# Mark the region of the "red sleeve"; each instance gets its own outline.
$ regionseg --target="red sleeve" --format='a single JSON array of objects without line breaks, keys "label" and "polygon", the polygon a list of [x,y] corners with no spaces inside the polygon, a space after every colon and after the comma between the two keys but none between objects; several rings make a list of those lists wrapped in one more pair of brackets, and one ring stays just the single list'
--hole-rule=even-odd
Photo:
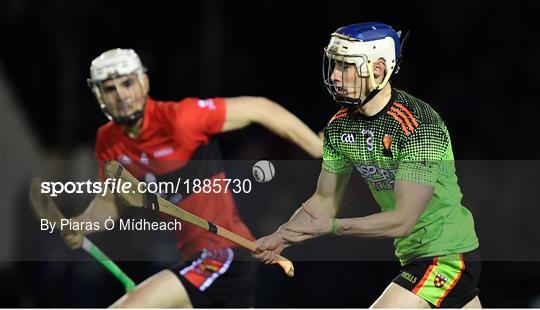
[{"label": "red sleeve", "polygon": [[225,121],[226,109],[225,99],[221,98],[204,99],[192,98],[187,98],[174,105],[176,112],[171,114],[175,134],[183,136],[185,138],[199,142],[207,143],[210,136],[221,132]]}]

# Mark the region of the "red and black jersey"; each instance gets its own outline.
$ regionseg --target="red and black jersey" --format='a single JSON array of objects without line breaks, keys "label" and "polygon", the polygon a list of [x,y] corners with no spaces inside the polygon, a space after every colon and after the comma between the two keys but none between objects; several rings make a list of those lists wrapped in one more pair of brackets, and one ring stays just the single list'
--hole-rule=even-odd
[{"label": "red and black jersey", "polygon": [[[176,183],[178,179],[224,179],[225,175],[218,147],[212,136],[221,132],[225,119],[226,107],[224,98],[205,99],[187,98],[178,102],[158,101],[148,98],[146,103],[140,136],[136,139],[128,137],[123,128],[111,121],[99,128],[96,140],[96,157],[100,165],[99,178],[104,180],[104,163],[108,160],[117,160],[136,177],[140,180],[148,182],[171,182]],[[241,220],[237,212],[231,192],[222,191],[218,193],[189,193],[184,186],[179,186],[179,192],[162,194],[165,198],[186,210],[249,239],[254,239],[250,231]],[[182,230],[176,232],[177,245],[186,258],[203,249],[215,249],[234,245],[229,241],[200,228],[188,224],[182,226]]]}]

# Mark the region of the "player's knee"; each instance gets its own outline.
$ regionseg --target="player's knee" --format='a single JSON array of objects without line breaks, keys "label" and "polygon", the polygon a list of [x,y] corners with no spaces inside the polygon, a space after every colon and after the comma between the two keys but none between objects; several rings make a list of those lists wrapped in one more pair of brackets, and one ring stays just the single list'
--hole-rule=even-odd
[{"label": "player's knee", "polygon": [[192,304],[186,289],[176,275],[171,270],[164,270],[147,279],[141,283],[131,292],[126,294],[109,307],[111,308],[171,308],[191,308]]}]

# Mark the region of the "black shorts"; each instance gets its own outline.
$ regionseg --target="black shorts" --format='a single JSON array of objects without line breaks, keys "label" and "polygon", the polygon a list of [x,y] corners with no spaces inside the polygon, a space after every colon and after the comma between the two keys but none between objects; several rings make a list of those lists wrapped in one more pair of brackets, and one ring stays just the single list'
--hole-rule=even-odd
[{"label": "black shorts", "polygon": [[429,303],[431,307],[454,308],[461,308],[473,299],[478,294],[479,290],[477,286],[479,280],[481,269],[480,251],[478,249],[465,253],[442,256],[421,258],[412,261],[403,266],[399,275],[392,281],[424,299]]},{"label": "black shorts", "polygon": [[169,268],[180,280],[186,289],[193,306],[198,308],[205,307],[217,308],[218,307],[232,307],[237,308],[254,307],[255,299],[256,278],[255,276],[256,266],[248,250],[236,248],[224,248],[215,250],[205,250],[197,255],[188,262],[179,264]]}]

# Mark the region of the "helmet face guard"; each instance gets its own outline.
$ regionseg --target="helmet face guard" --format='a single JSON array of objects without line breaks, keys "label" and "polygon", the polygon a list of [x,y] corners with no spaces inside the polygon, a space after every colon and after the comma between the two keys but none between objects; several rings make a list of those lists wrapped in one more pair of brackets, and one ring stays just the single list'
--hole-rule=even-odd
[{"label": "helmet face guard", "polygon": [[[390,26],[380,23],[362,23],[342,27],[335,31],[331,36],[330,42],[324,50],[323,59],[323,80],[328,92],[337,103],[348,109],[354,109],[364,105],[376,95],[380,90],[384,88],[395,71],[399,62],[400,48],[400,37]],[[381,83],[375,80],[373,69],[375,62],[381,58],[385,60],[387,69]],[[368,82],[372,90],[362,99],[366,91]],[[352,74],[351,67],[355,67],[354,78]],[[333,74],[339,74],[337,78]],[[367,83],[363,81],[367,77]]]},{"label": "helmet face guard", "polygon": [[[333,100],[345,108],[352,109],[362,105],[362,101],[360,98],[363,91],[363,87],[357,63],[363,64],[366,60],[364,56],[360,55],[352,57],[347,57],[340,55],[334,53],[325,48],[323,55],[323,81],[329,94],[332,96]],[[334,74],[338,73],[339,77],[337,80],[334,75]]]},{"label": "helmet face guard", "polygon": [[142,117],[147,96],[147,91],[145,91],[144,76],[140,78],[135,74],[128,75],[112,76],[107,80],[95,82],[89,82],[89,86],[92,90],[98,100],[101,109],[108,119],[122,125],[133,126]]},{"label": "helmet face guard", "polygon": [[142,65],[138,56],[133,50],[118,49],[114,49],[105,52],[94,60],[90,68],[90,73],[91,77],[87,81],[89,86],[96,97],[102,111],[108,119],[122,125],[131,126],[137,123],[143,115],[148,90],[144,73],[145,69]]}]

